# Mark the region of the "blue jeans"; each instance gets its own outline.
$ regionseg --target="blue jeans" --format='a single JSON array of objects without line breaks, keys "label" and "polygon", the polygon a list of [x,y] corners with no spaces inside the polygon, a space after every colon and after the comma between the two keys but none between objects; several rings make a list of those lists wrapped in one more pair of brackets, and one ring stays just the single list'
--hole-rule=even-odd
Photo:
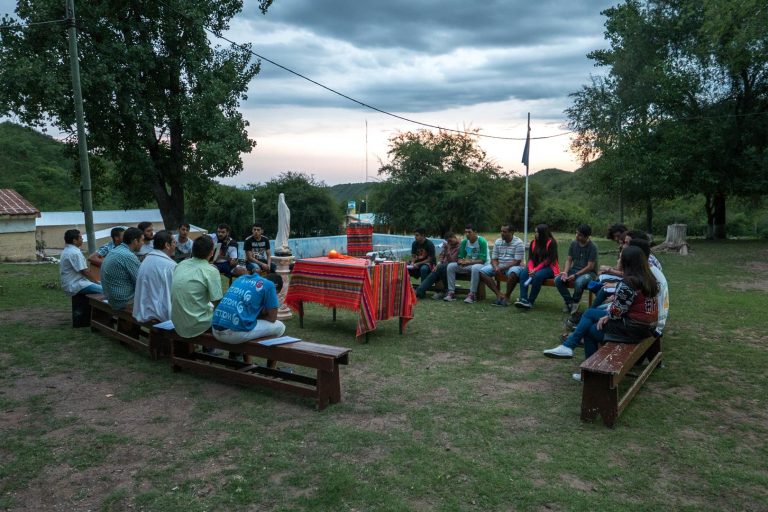
[{"label": "blue jeans", "polygon": [[435,268],[426,278],[422,278],[420,286],[417,288],[416,293],[417,297],[423,298],[429,288],[431,288],[438,279],[443,283],[444,290],[447,290],[448,285],[447,282],[447,264],[438,264]]},{"label": "blue jeans", "polygon": [[431,272],[429,264],[421,264],[416,268],[412,268],[408,270],[409,274],[413,277],[419,277],[422,282],[429,276]]},{"label": "blue jeans", "polygon": [[536,272],[530,284],[530,292],[528,291],[528,287],[524,285],[529,276],[527,269],[523,269],[520,273],[520,301],[527,301],[532,305],[533,305],[540,291],[543,282],[554,277],[553,270],[549,267],[540,269]]},{"label": "blue jeans", "polygon": [[612,294],[607,293],[604,288],[601,288],[596,295],[591,306],[592,308],[596,308],[606,302],[607,298]]},{"label": "blue jeans", "polygon": [[[263,268],[259,265],[253,262],[247,262],[246,265],[246,269],[250,272],[254,270],[261,272]],[[274,262],[270,262],[269,271],[269,273],[273,273],[276,272],[276,265]],[[267,262],[264,260],[258,260],[265,263]]]},{"label": "blue jeans", "polygon": [[214,262],[214,266],[218,269],[220,273],[228,277],[231,277],[232,266],[230,265],[229,261],[225,261],[221,262]]},{"label": "blue jeans", "polygon": [[85,295],[90,294],[104,294],[103,289],[101,285],[100,284],[96,284],[94,283],[84,288],[77,293],[80,294]]},{"label": "blue jeans", "polygon": [[[596,274],[589,272],[577,277],[574,282],[574,286],[573,295],[570,294],[567,284],[562,281],[559,275],[555,278],[555,285],[566,304],[579,303],[583,294],[584,290],[591,280],[596,279]],[[575,271],[571,270],[568,275],[570,276],[575,274]]]},{"label": "blue jeans", "polygon": [[573,349],[577,346],[579,341],[583,339],[584,341],[585,354],[586,358],[590,357],[598,348],[598,344],[604,339],[604,332],[597,329],[596,325],[599,319],[606,316],[606,312],[598,309],[590,308],[583,313],[579,322],[576,328],[563,343],[566,347]]}]

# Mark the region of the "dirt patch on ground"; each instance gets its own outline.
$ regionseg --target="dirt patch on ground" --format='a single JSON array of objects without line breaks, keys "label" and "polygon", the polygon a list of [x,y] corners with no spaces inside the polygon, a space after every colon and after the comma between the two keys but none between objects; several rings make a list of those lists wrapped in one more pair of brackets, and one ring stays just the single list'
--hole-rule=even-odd
[{"label": "dirt patch on ground", "polygon": [[752,278],[745,281],[730,281],[725,283],[724,286],[731,289],[742,291],[749,291],[753,290],[758,291],[768,292],[768,262],[764,261],[750,261],[739,267],[745,272],[746,276]]},{"label": "dirt patch on ground", "polygon": [[[200,420],[195,419],[189,395],[172,388],[145,398],[127,401],[118,398],[135,383],[128,374],[115,373],[109,381],[94,380],[80,373],[70,373],[47,376],[21,375],[2,390],[4,396],[23,405],[1,412],[0,425],[1,429],[27,428],[41,422],[50,422],[54,427],[41,435],[41,442],[51,447],[52,460],[25,488],[12,492],[9,497],[18,505],[14,510],[44,511],[99,510],[107,496],[135,495],[151,488],[150,483],[139,474],[153,465],[153,461],[162,460],[165,467],[170,467],[181,456],[185,439],[180,432],[202,437],[205,444],[224,442],[218,429],[201,428]],[[235,388],[210,381],[199,393],[219,402],[216,415],[225,418],[236,417]],[[198,475],[186,473],[171,477],[181,482],[196,477],[215,486],[231,463],[226,453],[195,468]],[[84,468],[76,466],[92,456],[103,456],[104,460]],[[93,447],[83,452],[72,452],[73,439],[88,440],[74,445]],[[205,416],[202,426],[211,421],[212,416]],[[195,491],[204,495],[207,491],[202,488]],[[107,436],[103,443],[100,436]],[[33,403],[34,411],[28,408]]]},{"label": "dirt patch on ground", "polygon": [[9,323],[22,323],[31,324],[43,328],[48,327],[65,326],[69,327],[71,323],[70,311],[65,311],[46,308],[26,308],[19,309],[0,311],[0,324]]}]

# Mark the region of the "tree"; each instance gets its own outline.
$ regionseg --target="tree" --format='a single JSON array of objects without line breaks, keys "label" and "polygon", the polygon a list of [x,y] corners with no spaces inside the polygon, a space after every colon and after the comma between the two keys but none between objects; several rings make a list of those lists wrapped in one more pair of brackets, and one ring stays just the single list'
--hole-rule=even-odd
[{"label": "tree", "polygon": [[262,222],[267,233],[277,234],[278,221],[277,208],[279,194],[284,192],[291,214],[290,225],[292,237],[303,237],[337,235],[340,231],[343,219],[342,213],[326,185],[303,173],[286,172],[262,185],[252,185],[251,192],[256,201],[255,206],[256,220]]},{"label": "tree", "polygon": [[[202,191],[217,177],[233,176],[242,170],[241,152],[249,152],[255,144],[246,134],[247,123],[237,109],[252,78],[259,72],[259,64],[252,64],[249,47],[210,47],[206,27],[216,35],[227,29],[230,20],[242,7],[242,0],[202,0],[118,3],[96,0],[83,5],[77,13],[81,75],[89,150],[115,163],[119,189],[127,207],[145,203],[149,195],[155,198],[166,226],[177,226],[184,218],[185,191]],[[50,123],[71,136],[76,133],[65,26],[48,24],[30,26],[22,30],[0,29],[0,114],[15,113],[22,122],[38,127]],[[63,0],[29,0],[18,4],[16,13],[24,24],[65,18]],[[264,14],[273,0],[259,0],[260,9]],[[0,26],[7,26],[18,22],[6,16]]]},{"label": "tree", "polygon": [[422,225],[431,233],[441,235],[450,230],[462,228],[467,223],[472,223],[478,229],[485,229],[506,219],[512,212],[514,205],[505,205],[501,200],[511,183],[509,176],[487,158],[486,153],[478,146],[476,134],[468,133],[433,132],[423,129],[413,132],[399,132],[390,139],[389,163],[382,165],[377,174],[388,177],[371,199],[372,209],[396,231],[405,232]]},{"label": "tree", "polygon": [[648,204],[648,224],[652,223],[652,201],[664,196],[704,194],[711,237],[725,237],[725,198],[729,195],[768,191],[765,176],[765,154],[768,141],[765,118],[768,108],[768,14],[760,0],[630,0],[606,11],[606,36],[611,48],[593,52],[589,55],[598,65],[609,68],[607,76],[593,77],[592,84],[575,93],[573,106],[566,111],[571,129],[578,131],[573,146],[584,162],[599,156],[593,168],[599,181],[625,195],[644,201]]}]

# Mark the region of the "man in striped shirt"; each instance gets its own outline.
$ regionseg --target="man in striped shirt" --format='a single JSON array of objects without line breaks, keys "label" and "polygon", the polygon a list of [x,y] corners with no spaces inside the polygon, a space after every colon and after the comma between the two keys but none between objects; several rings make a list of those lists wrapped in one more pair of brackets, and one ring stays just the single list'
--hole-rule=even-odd
[{"label": "man in striped shirt", "polygon": [[120,310],[130,303],[134,297],[137,276],[140,264],[139,260],[135,253],[141,246],[143,242],[143,234],[141,230],[131,227],[126,230],[123,235],[123,242],[109,253],[102,263],[101,274],[102,285],[110,306],[115,310]]},{"label": "man in striped shirt", "polygon": [[[521,265],[524,258],[525,247],[523,241],[514,235],[513,231],[509,224],[501,225],[500,238],[496,239],[492,249],[491,264],[472,268],[470,288],[471,292],[471,301],[469,297],[464,301],[470,303],[475,302],[475,295],[480,281],[486,284],[498,298],[491,304],[498,306],[507,306],[512,293],[519,279],[519,274],[522,269]],[[494,278],[495,274],[505,275],[507,279],[506,292],[502,295]]]}]

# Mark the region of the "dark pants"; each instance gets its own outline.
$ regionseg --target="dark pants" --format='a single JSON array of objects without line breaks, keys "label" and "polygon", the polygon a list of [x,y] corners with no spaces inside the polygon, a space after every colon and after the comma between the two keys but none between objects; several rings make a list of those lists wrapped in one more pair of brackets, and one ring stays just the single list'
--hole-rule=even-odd
[{"label": "dark pants", "polygon": [[447,289],[447,264],[438,264],[432,272],[425,278],[422,277],[421,283],[416,292],[417,297],[423,298],[428,290],[439,280],[443,283],[444,289]]}]

